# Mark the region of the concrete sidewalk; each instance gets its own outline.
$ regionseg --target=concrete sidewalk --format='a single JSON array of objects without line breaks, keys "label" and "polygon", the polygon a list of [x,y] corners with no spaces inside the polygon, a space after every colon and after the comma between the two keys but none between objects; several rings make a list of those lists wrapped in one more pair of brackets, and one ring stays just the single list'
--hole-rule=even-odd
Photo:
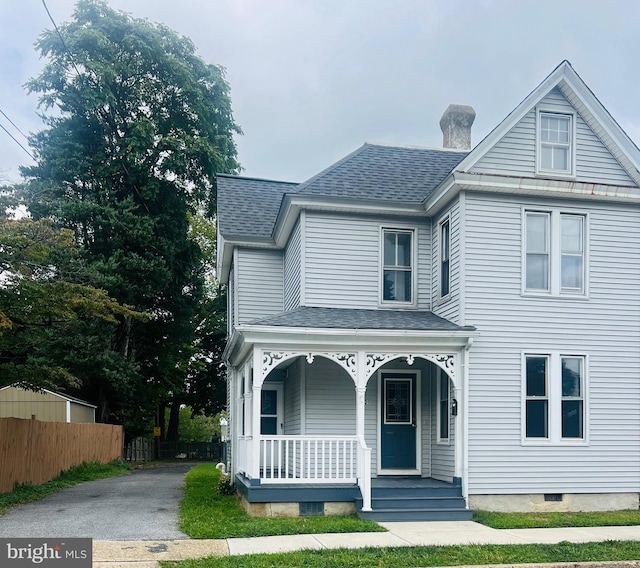
[{"label": "concrete sidewalk", "polygon": [[159,560],[175,561],[213,556],[218,556],[286,552],[304,549],[321,549],[383,547],[403,547],[427,545],[498,544],[528,544],[533,543],[550,544],[565,541],[578,543],[612,540],[640,540],[640,526],[573,528],[496,530],[471,521],[455,522],[395,522],[379,523],[389,530],[383,533],[356,533],[279,536],[209,540],[127,541],[93,541],[93,568],[157,568]]}]

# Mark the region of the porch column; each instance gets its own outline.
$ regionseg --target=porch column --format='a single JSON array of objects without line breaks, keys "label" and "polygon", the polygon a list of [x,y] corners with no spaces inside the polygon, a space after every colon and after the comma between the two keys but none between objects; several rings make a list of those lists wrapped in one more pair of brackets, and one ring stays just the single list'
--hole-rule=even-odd
[{"label": "porch column", "polygon": [[356,376],[356,433],[358,438],[357,469],[358,484],[360,488],[363,500],[362,511],[371,511],[371,449],[366,446],[365,435],[365,412],[366,390],[366,357],[364,352],[357,353]]},{"label": "porch column", "polygon": [[252,391],[251,424],[252,428],[251,435],[251,453],[252,457],[251,472],[251,479],[260,479],[260,433],[261,395],[262,385],[264,381],[264,374],[262,366],[262,352],[258,349],[254,349],[253,358],[253,378]]}]

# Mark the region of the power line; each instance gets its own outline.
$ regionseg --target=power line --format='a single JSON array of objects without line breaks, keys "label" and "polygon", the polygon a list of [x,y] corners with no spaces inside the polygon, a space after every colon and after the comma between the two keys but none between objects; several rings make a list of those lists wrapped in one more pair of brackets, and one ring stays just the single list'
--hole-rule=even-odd
[{"label": "power line", "polygon": [[2,114],[9,122],[24,138],[28,140],[28,136],[7,116],[5,112],[0,109],[0,114]]},{"label": "power line", "polygon": [[78,75],[82,75],[81,74],[76,64],[72,54],[68,48],[59,29],[50,12],[45,0],[42,0],[42,3],[60,39],[65,50],[68,54],[71,60],[71,62],[76,71]]},{"label": "power line", "polygon": [[17,144],[31,157],[31,159],[35,161],[35,158],[12,134],[0,123],[0,128],[6,132],[13,140]]}]

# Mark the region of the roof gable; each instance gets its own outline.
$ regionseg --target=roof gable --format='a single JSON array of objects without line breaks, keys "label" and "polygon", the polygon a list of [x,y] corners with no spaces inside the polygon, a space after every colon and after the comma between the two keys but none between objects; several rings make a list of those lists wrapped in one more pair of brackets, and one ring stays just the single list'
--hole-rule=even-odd
[{"label": "roof gable", "polygon": [[[640,151],[574,70],[568,61],[563,61],[549,76],[520,103],[517,107],[458,164],[456,170],[466,172],[484,172],[491,168],[495,173],[497,163],[505,160],[500,155],[509,156],[509,164],[502,164],[516,169],[515,175],[526,172],[532,176],[535,172],[535,155],[526,150],[522,145],[528,129],[533,139],[529,141],[535,144],[535,109],[540,105],[576,110],[577,120],[577,135],[585,147],[586,152],[595,151],[605,164],[605,169],[598,173],[589,170],[585,153],[576,159],[576,172],[584,181],[630,185],[640,185]],[[522,144],[513,144],[518,138]],[[594,174],[602,179],[593,179]],[[508,154],[504,153],[505,148],[509,150]]]}]

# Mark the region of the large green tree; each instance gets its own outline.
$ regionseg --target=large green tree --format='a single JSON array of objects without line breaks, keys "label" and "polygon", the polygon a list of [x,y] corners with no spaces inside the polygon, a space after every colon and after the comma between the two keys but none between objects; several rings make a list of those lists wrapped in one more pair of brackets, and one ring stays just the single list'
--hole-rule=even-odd
[{"label": "large green tree", "polygon": [[[54,228],[49,220],[11,219],[0,211],[0,386],[17,383],[28,388],[47,388],[69,392],[80,385],[80,375],[115,372],[121,377],[117,384],[123,385],[132,375],[126,362],[115,353],[98,368],[82,369],[76,356],[78,344],[90,342],[101,347],[108,342],[120,318],[143,318],[143,314],[138,314],[109,297],[105,291],[79,282],[84,268],[78,262],[78,250],[70,230]],[[94,362],[100,357],[101,348],[90,354]],[[59,348],[63,341],[74,348],[63,350]]]},{"label": "large green tree", "polygon": [[[190,365],[193,360],[202,302],[206,299],[204,254],[191,229],[191,220],[199,216],[211,219],[215,214],[215,173],[238,171],[233,134],[241,132],[233,119],[228,87],[222,67],[205,63],[196,53],[191,41],[162,26],[113,10],[101,0],[79,0],[71,22],[43,33],[35,45],[48,61],[40,75],[27,83],[28,90],[39,94],[42,109],[55,111],[46,116],[46,128],[30,139],[37,165],[22,169],[26,181],[24,198],[34,219],[46,217],[73,231],[91,274],[98,278],[97,284],[119,301],[151,315],[150,321],[141,322],[129,317],[122,317],[110,348],[137,366],[139,377],[135,398],[128,401],[100,400],[103,419],[109,420],[112,413],[137,415],[147,411],[149,400],[159,404],[156,417],[164,416],[162,405],[177,407],[186,395]],[[96,400],[98,385],[89,381],[83,385],[85,397]]]}]

